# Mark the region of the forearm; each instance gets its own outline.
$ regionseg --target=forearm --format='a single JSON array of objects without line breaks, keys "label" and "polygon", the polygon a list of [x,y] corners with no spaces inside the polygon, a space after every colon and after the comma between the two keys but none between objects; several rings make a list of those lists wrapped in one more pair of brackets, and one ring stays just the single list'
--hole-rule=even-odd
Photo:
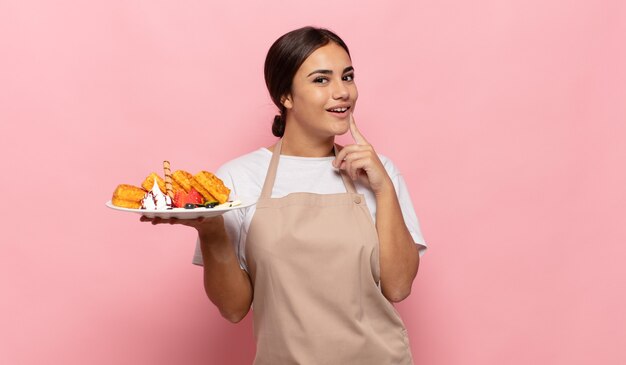
[{"label": "forearm", "polygon": [[419,264],[419,257],[416,245],[405,224],[393,184],[389,181],[381,191],[376,194],[377,209],[376,214],[376,226],[380,243],[380,270],[382,291],[386,298],[393,302],[398,302],[404,299],[410,294],[412,283],[417,273]]},{"label": "forearm", "polygon": [[232,322],[237,322],[244,318],[249,310],[252,299],[252,287],[249,277],[245,271],[240,268],[236,255],[222,224],[199,232],[204,268],[204,285],[207,296],[216,305],[223,317]]}]

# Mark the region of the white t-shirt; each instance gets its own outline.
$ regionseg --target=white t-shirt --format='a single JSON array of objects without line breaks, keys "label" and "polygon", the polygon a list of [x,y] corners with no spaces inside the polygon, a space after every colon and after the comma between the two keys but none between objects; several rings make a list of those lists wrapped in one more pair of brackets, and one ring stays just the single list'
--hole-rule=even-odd
[{"label": "white t-shirt", "polygon": [[[334,156],[314,158],[281,155],[277,170],[277,174],[272,193],[272,198],[279,198],[295,192],[306,192],[322,194],[329,194],[347,192],[343,181],[337,169],[332,166]],[[215,174],[231,189],[230,200],[245,198],[255,200],[260,196],[272,155],[271,151],[264,147],[228,162],[218,169]],[[415,243],[419,245],[419,253],[421,257],[427,248],[420,229],[419,222],[414,210],[405,182],[400,173],[390,160],[384,156],[378,155],[394,185],[399,201],[405,223]],[[225,227],[235,249],[241,268],[247,271],[247,267],[245,255],[245,245],[248,231],[255,209],[254,205],[249,207],[225,213],[224,217]],[[358,193],[363,194],[374,221],[376,217],[376,201],[373,192],[367,187],[355,180],[355,187]],[[202,266],[202,257],[199,243],[197,242],[193,263]]]}]

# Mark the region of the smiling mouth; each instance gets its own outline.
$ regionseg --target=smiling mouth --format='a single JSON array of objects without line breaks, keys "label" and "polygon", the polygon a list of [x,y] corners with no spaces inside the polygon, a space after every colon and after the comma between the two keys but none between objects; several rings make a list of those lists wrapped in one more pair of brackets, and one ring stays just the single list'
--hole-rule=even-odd
[{"label": "smiling mouth", "polygon": [[327,111],[335,113],[343,113],[350,109],[350,107],[338,107],[340,108],[335,108],[327,109]]}]

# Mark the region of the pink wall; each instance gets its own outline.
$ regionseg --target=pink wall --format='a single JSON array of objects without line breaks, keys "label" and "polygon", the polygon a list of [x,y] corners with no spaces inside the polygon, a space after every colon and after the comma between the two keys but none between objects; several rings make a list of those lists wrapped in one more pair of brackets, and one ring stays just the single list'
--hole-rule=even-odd
[{"label": "pink wall", "polygon": [[249,364],[254,352],[250,318],[235,327],[222,320],[203,294],[200,269],[190,264],[194,243],[194,232],[180,227],[155,227],[138,223],[138,217],[111,211],[103,206],[119,182],[138,184],[151,170],[159,170],[162,159],[169,159],[174,169],[213,169],[232,157],[273,141],[269,129],[274,110],[263,86],[262,65],[266,50],[278,35],[307,23],[335,29],[351,46],[361,96],[356,117],[363,132],[379,151],[393,158],[406,177],[429,245],[411,297],[399,305],[409,330],[417,364],[626,364],[625,265],[621,264],[626,253],[626,7],[622,1],[389,1],[318,1],[314,5],[280,1],[251,2],[244,6],[230,2],[120,1],[19,1],[0,2],[0,153],[4,168],[1,181],[4,205],[0,251],[0,364]]}]

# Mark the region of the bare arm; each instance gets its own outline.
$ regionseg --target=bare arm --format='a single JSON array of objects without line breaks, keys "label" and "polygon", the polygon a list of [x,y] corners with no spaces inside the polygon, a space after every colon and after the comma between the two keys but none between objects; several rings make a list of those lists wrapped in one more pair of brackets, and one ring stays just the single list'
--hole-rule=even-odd
[{"label": "bare arm", "polygon": [[401,210],[393,184],[377,154],[357,128],[353,117],[350,121],[350,130],[356,143],[345,147],[338,153],[334,162],[334,166],[347,172],[352,179],[359,179],[370,186],[376,197],[377,206],[376,219],[376,226],[380,244],[380,263],[381,289],[387,299],[394,302],[398,302],[406,298],[410,294],[412,283],[417,274],[419,263],[418,249],[412,238],[404,221]]},{"label": "bare arm", "polygon": [[395,190],[389,179],[387,187],[376,194],[377,207],[376,214],[376,224],[380,245],[380,253],[381,287],[383,293],[390,301],[397,302],[401,301],[410,295],[412,283],[417,274],[419,265],[419,256],[417,247],[405,224]]},{"label": "bare arm", "polygon": [[238,322],[245,317],[251,306],[253,292],[250,279],[246,272],[240,268],[235,252],[230,242],[224,227],[224,221],[222,216],[193,220],[165,219],[141,217],[141,221],[150,221],[154,224],[180,224],[196,228],[198,232],[203,259],[204,277],[204,285],[207,296],[217,307],[223,317],[234,323]]},{"label": "bare arm", "polygon": [[238,322],[245,317],[251,306],[253,292],[251,282],[247,273],[241,269],[238,260],[224,228],[223,218],[220,216],[215,219],[215,223],[209,224],[198,230],[203,259],[204,275],[204,285],[207,296],[218,308],[223,317],[234,323]]}]

